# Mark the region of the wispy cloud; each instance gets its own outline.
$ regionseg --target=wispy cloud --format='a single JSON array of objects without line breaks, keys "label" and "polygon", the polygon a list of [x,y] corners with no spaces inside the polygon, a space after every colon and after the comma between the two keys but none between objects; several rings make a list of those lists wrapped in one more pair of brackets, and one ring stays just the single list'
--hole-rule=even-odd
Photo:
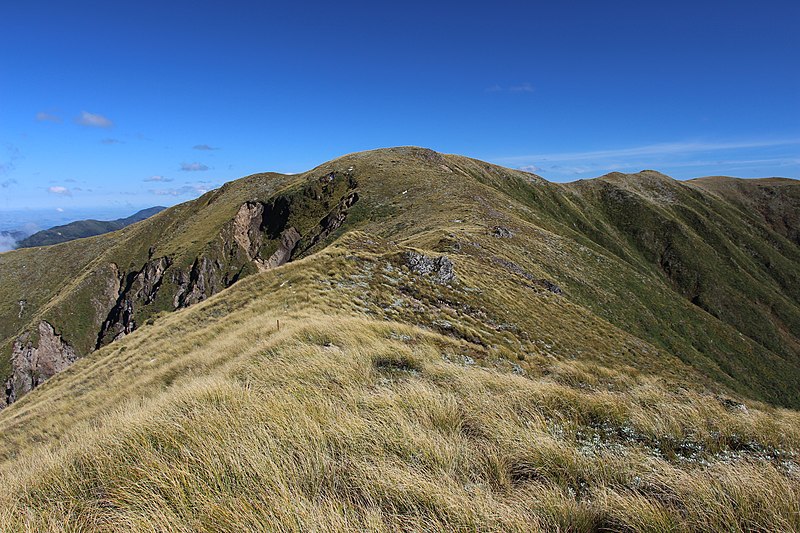
[{"label": "wispy cloud", "polygon": [[174,180],[172,178],[168,178],[160,175],[154,175],[144,179],[143,181],[148,182],[170,182]]},{"label": "wispy cloud", "polygon": [[98,114],[94,114],[86,111],[82,111],[80,116],[76,118],[76,122],[81,125],[89,127],[108,128],[113,126],[113,122],[105,116]]},{"label": "wispy cloud", "polygon": [[518,92],[529,93],[534,92],[535,88],[531,83],[526,82],[519,84],[510,86],[509,89],[510,92]]},{"label": "wispy cloud", "polygon": [[1,182],[0,183],[0,188],[9,188],[9,187],[18,183],[16,179],[8,179]]},{"label": "wispy cloud", "polygon": [[52,113],[46,112],[38,112],[35,117],[36,120],[40,122],[45,122],[62,123],[62,118]]},{"label": "wispy cloud", "polygon": [[204,151],[211,151],[218,150],[221,148],[217,147],[213,147],[207,144],[200,144],[193,146],[194,151],[195,150]]},{"label": "wispy cloud", "polygon": [[53,194],[61,196],[71,196],[72,194],[71,190],[63,186],[51,186],[47,188],[47,192]]},{"label": "wispy cloud", "polygon": [[180,170],[185,171],[205,171],[209,169],[209,167],[203,164],[196,162],[191,163],[182,163],[180,169]]},{"label": "wispy cloud", "polygon": [[195,184],[193,185],[187,185],[179,187],[163,189],[151,189],[149,193],[160,196],[194,196],[201,195],[214,188],[208,184]]},{"label": "wispy cloud", "polygon": [[728,173],[744,171],[754,175],[784,174],[800,171],[800,139],[763,139],[736,141],[687,141],[651,144],[590,151],[543,153],[497,158],[498,163],[514,166],[522,170],[571,179],[579,177],[592,177],[611,171],[631,172],[646,169],[657,169],[672,175],[687,177],[712,173]]},{"label": "wispy cloud", "polygon": [[572,161],[589,160],[601,158],[640,156],[647,155],[668,155],[740,149],[800,145],[800,139],[785,139],[783,140],[764,140],[729,142],[680,142],[652,144],[635,147],[579,152],[546,153],[499,158],[499,161],[510,162],[520,162],[533,160],[552,161]]},{"label": "wispy cloud", "polygon": [[494,84],[486,88],[484,92],[493,93],[505,92],[516,93],[531,93],[535,91],[535,87],[532,83],[528,82],[524,82],[522,83],[518,83],[505,87],[499,84]]},{"label": "wispy cloud", "polygon": [[110,138],[105,138],[100,141],[102,144],[107,145],[124,144],[124,141],[118,140],[120,139]]}]

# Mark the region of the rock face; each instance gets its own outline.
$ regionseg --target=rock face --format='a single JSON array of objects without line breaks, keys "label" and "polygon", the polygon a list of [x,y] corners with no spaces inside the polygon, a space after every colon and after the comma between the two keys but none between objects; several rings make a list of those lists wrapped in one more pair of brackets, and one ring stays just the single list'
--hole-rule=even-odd
[{"label": "rock face", "polygon": [[281,233],[278,249],[265,261],[257,258],[256,263],[261,270],[268,270],[282,265],[289,261],[296,247],[302,236],[294,227],[289,227]]},{"label": "rock face", "polygon": [[433,258],[417,252],[409,251],[404,253],[404,258],[407,266],[415,273],[426,276],[431,276],[433,283],[444,284],[451,283],[456,277],[451,260],[445,256],[441,256]]},{"label": "rock face", "polygon": [[132,332],[136,327],[134,312],[134,303],[139,302],[146,304],[152,303],[161,285],[165,272],[172,262],[170,258],[163,257],[148,261],[139,272],[131,273],[120,280],[118,296],[116,302],[110,311],[100,330],[96,346],[98,347]]},{"label": "rock face", "polygon": [[236,243],[252,258],[258,254],[260,242],[261,223],[263,222],[264,204],[256,202],[247,202],[241,206],[233,221],[233,237]]},{"label": "rock face", "polygon": [[12,364],[12,376],[6,381],[4,394],[0,399],[0,408],[13,402],[20,396],[35,388],[49,378],[65,369],[77,359],[77,355],[74,349],[63,341],[62,337],[56,333],[52,325],[45,321],[41,321],[38,326],[39,337],[38,344],[35,348],[28,335],[23,336],[14,343],[11,360]]}]

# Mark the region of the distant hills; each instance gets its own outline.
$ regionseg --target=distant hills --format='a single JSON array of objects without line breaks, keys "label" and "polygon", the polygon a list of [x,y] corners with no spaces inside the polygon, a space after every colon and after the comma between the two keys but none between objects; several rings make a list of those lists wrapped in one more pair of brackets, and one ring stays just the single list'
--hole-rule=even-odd
[{"label": "distant hills", "polygon": [[26,248],[56,244],[82,238],[99,235],[118,230],[137,222],[144,220],[160,212],[166,208],[162,206],[156,206],[141,210],[131,216],[110,221],[102,221],[90,219],[77,221],[40,231],[18,241],[17,248]]}]

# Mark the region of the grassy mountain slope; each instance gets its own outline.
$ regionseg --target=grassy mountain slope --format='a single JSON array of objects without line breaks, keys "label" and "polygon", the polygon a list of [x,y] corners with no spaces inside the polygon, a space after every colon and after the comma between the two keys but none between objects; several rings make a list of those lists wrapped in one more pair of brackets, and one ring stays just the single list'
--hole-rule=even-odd
[{"label": "grassy mountain slope", "polygon": [[51,245],[87,237],[94,236],[118,230],[150,217],[165,209],[165,207],[157,206],[141,210],[130,216],[110,221],[88,220],[82,220],[40,231],[29,236],[19,241],[18,247],[22,248]]},{"label": "grassy mountain slope", "polygon": [[[252,175],[116,234],[0,255],[0,272],[20,272],[13,283],[2,283],[3,328],[23,291],[39,290],[27,317],[2,332],[9,337],[46,319],[70,346],[86,347],[76,362],[0,412],[0,504],[3,522],[34,529],[112,529],[229,530],[271,524],[275,529],[348,528],[574,529],[800,529],[797,456],[800,414],[777,406],[798,405],[798,246],[783,233],[722,195],[649,172],[557,185],[526,173],[412,147],[351,154],[298,176]],[[70,314],[111,262],[137,276],[147,264],[167,266],[155,291],[144,282],[128,295],[139,315],[129,333],[113,342],[81,345],[77,333],[103,327]],[[173,305],[184,273],[205,258],[213,265],[208,274],[240,272],[189,305]],[[298,229],[289,264],[267,265],[290,232]],[[52,278],[23,276],[26,267],[53,262]],[[257,203],[271,216],[252,219]]]},{"label": "grassy mountain slope", "polygon": [[690,180],[687,184],[717,195],[735,205],[745,216],[765,222],[773,229],[796,244],[800,244],[800,194],[796,180],[781,178],[768,178],[755,180],[716,176]]}]

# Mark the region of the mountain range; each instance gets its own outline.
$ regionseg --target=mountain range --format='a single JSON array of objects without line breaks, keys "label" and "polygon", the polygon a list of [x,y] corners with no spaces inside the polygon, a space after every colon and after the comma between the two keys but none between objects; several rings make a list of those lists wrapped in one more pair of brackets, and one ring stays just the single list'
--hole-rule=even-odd
[{"label": "mountain range", "polygon": [[18,239],[17,247],[22,248],[50,245],[102,234],[118,230],[145,219],[165,209],[162,205],[139,210],[131,216],[109,221],[103,221],[90,219],[76,221],[39,231],[23,238]]}]

